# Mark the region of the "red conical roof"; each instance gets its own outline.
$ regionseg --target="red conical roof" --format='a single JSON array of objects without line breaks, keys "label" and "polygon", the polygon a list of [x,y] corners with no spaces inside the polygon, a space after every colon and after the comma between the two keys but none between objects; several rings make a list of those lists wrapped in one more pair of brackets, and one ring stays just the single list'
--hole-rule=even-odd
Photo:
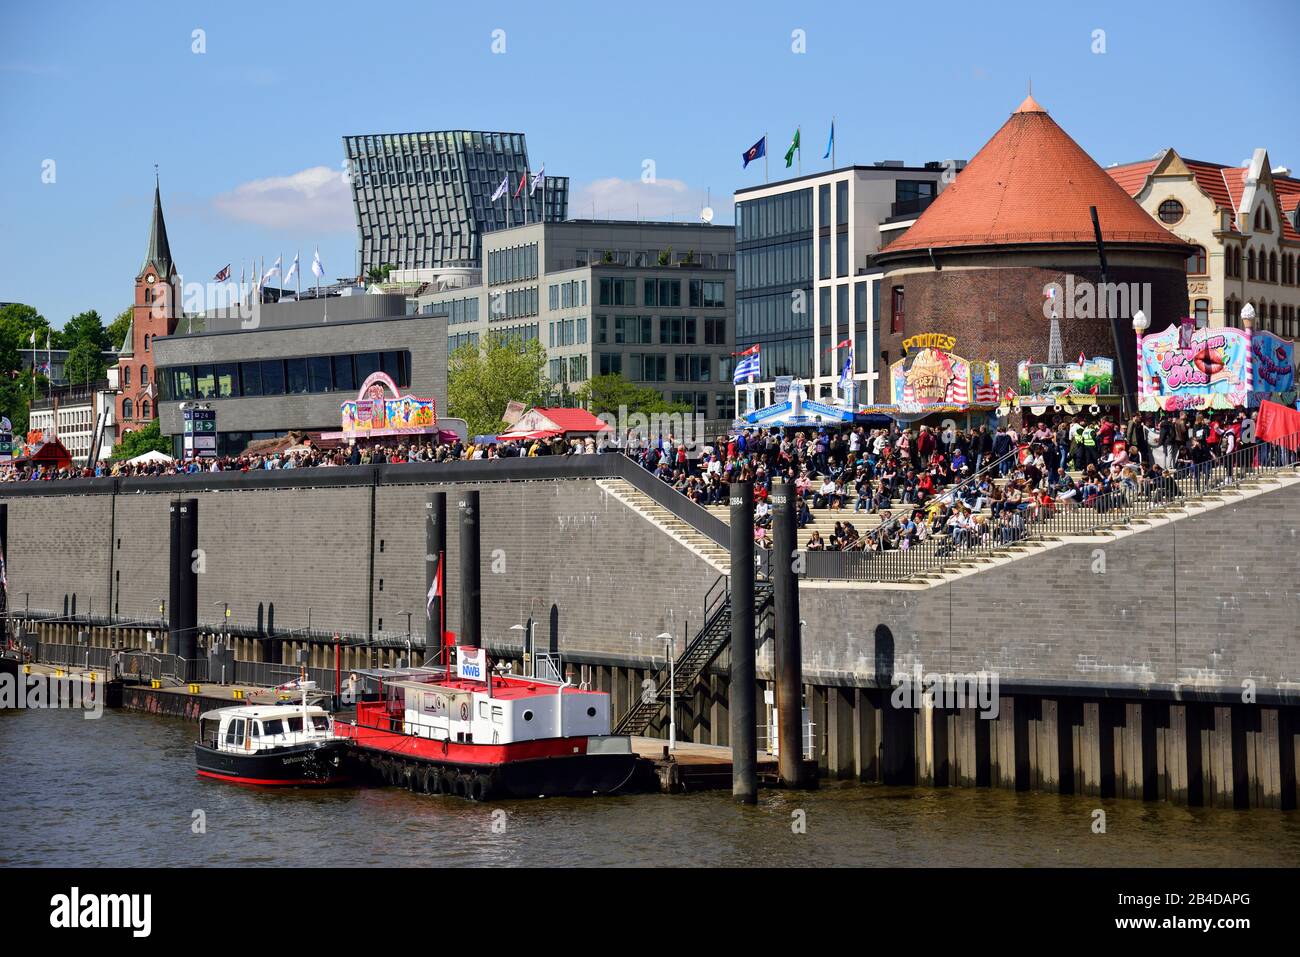
[{"label": "red conical roof", "polygon": [[1182,241],[1159,224],[1061,128],[1033,98],[1029,95],[998,131],[904,234],[881,251],[882,258],[902,250],[1017,244],[1093,243],[1095,239],[1089,208],[1096,205],[1103,237],[1109,243],[1182,245]]}]

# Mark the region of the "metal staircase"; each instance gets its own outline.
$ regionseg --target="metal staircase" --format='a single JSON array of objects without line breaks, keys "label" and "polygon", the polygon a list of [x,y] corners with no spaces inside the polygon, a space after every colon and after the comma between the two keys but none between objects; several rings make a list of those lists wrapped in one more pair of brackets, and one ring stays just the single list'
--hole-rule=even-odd
[{"label": "metal staircase", "polygon": [[[706,622],[673,664],[671,670],[665,665],[655,672],[645,690],[618,722],[613,732],[618,734],[642,735],[668,705],[672,696],[683,697],[689,693],[697,680],[718,657],[731,641],[732,615],[732,600],[727,576],[721,576],[710,589],[705,600]],[[772,583],[765,579],[756,579],[754,587],[754,619],[757,627],[773,601]]]}]

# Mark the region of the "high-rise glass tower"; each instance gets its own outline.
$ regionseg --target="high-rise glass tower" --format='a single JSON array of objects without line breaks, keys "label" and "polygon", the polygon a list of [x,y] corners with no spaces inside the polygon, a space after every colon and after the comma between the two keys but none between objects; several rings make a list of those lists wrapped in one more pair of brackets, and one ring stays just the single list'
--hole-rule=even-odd
[{"label": "high-rise glass tower", "polygon": [[[565,220],[567,215],[568,177],[547,176],[530,198],[529,189],[534,169],[529,166],[525,137],[521,133],[444,131],[346,136],[343,140],[358,227],[360,274],[385,264],[401,269],[479,265],[481,261],[481,233],[530,222]],[[506,179],[508,194],[494,203],[490,197]],[[516,197],[521,175],[530,179]]]}]

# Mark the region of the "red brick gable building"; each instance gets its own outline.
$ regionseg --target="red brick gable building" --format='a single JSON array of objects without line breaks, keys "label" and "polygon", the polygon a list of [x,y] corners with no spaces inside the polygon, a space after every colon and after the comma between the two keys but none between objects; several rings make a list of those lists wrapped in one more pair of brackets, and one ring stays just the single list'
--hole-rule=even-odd
[{"label": "red brick gable building", "polygon": [[144,427],[157,417],[157,392],[151,346],[155,337],[171,335],[175,330],[179,312],[179,277],[171,255],[161,204],[159,187],[156,183],[149,243],[143,267],[136,277],[132,321],[119,358],[118,373],[119,393],[116,412],[118,440],[126,433]]}]

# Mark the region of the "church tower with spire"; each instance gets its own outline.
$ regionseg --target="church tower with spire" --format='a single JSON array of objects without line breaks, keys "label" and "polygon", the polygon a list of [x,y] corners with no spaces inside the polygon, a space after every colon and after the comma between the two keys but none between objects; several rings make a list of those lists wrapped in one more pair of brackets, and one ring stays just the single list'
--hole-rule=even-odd
[{"label": "church tower with spire", "polygon": [[131,325],[120,354],[118,367],[117,432],[119,440],[125,433],[144,427],[157,418],[157,392],[152,345],[154,337],[171,335],[175,330],[180,313],[179,275],[172,259],[161,203],[159,183],[156,178],[150,234],[144,263],[135,280],[135,295]]}]

